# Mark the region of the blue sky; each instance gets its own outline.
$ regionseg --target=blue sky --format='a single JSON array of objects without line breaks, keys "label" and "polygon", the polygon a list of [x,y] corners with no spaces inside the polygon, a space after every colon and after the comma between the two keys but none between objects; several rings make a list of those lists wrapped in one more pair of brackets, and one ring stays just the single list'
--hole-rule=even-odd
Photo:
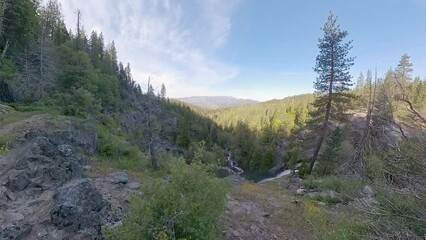
[{"label": "blue sky", "polygon": [[359,73],[377,65],[379,77],[390,67],[396,66],[402,54],[408,53],[414,65],[416,75],[426,77],[426,0],[298,0],[289,1],[281,0],[85,0],[61,0],[67,25],[73,29],[75,25],[75,11],[78,7],[83,13],[83,22],[88,33],[94,29],[102,31],[107,40],[115,40],[121,61],[130,62],[135,79],[143,86],[150,75],[157,87],[164,82],[170,97],[177,97],[207,95],[225,95],[262,100],[277,98],[303,93],[313,92],[313,85],[316,75],[312,69],[315,64],[315,58],[318,53],[317,42],[322,33],[320,29],[326,20],[330,11],[338,16],[341,27],[349,32],[348,39],[354,40],[351,55],[357,57],[352,72],[355,80]]}]

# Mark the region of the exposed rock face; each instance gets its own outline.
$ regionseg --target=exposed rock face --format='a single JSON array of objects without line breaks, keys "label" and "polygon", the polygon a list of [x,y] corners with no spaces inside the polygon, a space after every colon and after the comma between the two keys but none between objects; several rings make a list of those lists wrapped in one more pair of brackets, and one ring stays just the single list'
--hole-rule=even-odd
[{"label": "exposed rock face", "polygon": [[99,176],[103,185],[98,185],[98,180],[93,180],[85,177],[83,167],[88,164],[90,155],[98,152],[98,140],[94,131],[79,128],[69,121],[64,128],[45,128],[33,129],[21,135],[13,144],[12,150],[5,155],[0,157],[0,240],[29,239],[102,239],[101,227],[113,227],[120,223],[123,217],[123,204],[137,188],[134,183],[128,188],[123,188],[129,181],[127,173],[123,172],[116,173],[104,178]]},{"label": "exposed rock face", "polygon": [[0,226],[0,240],[8,240],[21,239],[27,235],[31,230],[31,225],[26,223],[18,222],[10,222],[10,223],[3,225]]},{"label": "exposed rock face", "polygon": [[25,171],[21,170],[12,170],[10,171],[9,172],[9,178],[7,184],[8,188],[15,192],[24,190],[30,183],[30,181]]},{"label": "exposed rock face", "polygon": [[100,231],[102,214],[101,211],[108,206],[108,202],[105,201],[90,179],[75,179],[58,189],[57,193],[54,197],[56,204],[51,213],[51,222],[60,229],[65,229],[69,231],[77,231],[93,227]]}]

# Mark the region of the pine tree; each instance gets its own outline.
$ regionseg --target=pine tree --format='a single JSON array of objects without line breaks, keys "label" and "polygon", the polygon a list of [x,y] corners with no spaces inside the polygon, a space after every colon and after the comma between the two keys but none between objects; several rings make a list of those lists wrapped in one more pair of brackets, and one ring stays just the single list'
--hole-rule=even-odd
[{"label": "pine tree", "polygon": [[327,145],[324,150],[321,154],[320,157],[320,162],[319,169],[318,171],[320,175],[324,176],[332,174],[335,171],[338,164],[338,158],[339,152],[341,149],[341,147],[343,140],[342,130],[340,128],[336,128],[333,132],[327,143]]},{"label": "pine tree", "polygon": [[413,65],[410,61],[410,57],[408,54],[404,54],[401,58],[399,63],[396,69],[396,73],[398,80],[401,84],[405,85],[410,82],[411,82],[412,78],[411,73],[412,75],[413,69]]},{"label": "pine tree", "polygon": [[166,97],[166,88],[164,84],[164,82],[161,86],[161,89],[160,94],[162,100],[163,98],[163,101]]},{"label": "pine tree", "polygon": [[365,78],[363,73],[362,70],[357,80],[356,85],[356,90],[361,90],[365,85]]},{"label": "pine tree", "polygon": [[401,58],[401,59],[397,68],[396,69],[394,78],[399,88],[398,90],[397,99],[407,104],[408,110],[418,118],[422,124],[426,125],[426,117],[422,116],[422,114],[415,107],[413,103],[411,98],[409,89],[412,79],[411,74],[413,70],[412,68],[413,64],[409,61],[410,57],[405,53]]},{"label": "pine tree", "polygon": [[2,7],[5,6],[3,20],[2,25],[3,31],[2,38],[0,44],[3,52],[1,57],[4,58],[8,53],[10,49],[12,55],[21,53],[26,50],[28,51],[30,46],[34,41],[36,37],[37,33],[38,18],[36,13],[37,7],[35,0],[6,0],[2,5]]},{"label": "pine tree", "polygon": [[320,39],[318,45],[320,52],[316,59],[316,65],[314,69],[319,75],[314,83],[315,88],[318,95],[313,105],[317,108],[317,113],[316,118],[322,121],[320,137],[313,156],[311,160],[310,167],[307,173],[311,173],[314,165],[317,159],[324,141],[328,133],[328,126],[331,119],[336,117],[345,111],[352,97],[347,92],[352,85],[350,72],[349,71],[355,59],[347,56],[352,47],[352,41],[344,42],[345,38],[348,36],[348,32],[340,29],[340,27],[337,23],[337,17],[331,13],[327,21],[322,30],[324,31],[324,37]]}]

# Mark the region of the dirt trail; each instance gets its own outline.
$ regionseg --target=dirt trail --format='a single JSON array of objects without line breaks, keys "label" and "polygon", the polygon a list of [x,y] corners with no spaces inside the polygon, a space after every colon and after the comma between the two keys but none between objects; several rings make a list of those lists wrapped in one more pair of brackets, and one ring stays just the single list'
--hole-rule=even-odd
[{"label": "dirt trail", "polygon": [[49,118],[49,114],[37,114],[39,115],[27,116],[29,117],[23,116],[19,117],[21,118],[25,118],[9,123],[8,123],[3,126],[0,125],[0,136],[4,136],[11,135],[18,137],[24,136],[28,132],[43,128],[46,124],[46,120]]}]

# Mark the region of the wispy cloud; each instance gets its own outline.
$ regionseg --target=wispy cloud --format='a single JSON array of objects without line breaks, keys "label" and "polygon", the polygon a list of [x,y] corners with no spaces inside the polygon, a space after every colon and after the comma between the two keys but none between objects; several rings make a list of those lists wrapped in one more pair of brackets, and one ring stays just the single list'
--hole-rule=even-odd
[{"label": "wispy cloud", "polygon": [[102,31],[107,40],[115,40],[120,60],[131,63],[134,77],[139,83],[144,84],[150,75],[153,79],[154,84],[159,86],[163,81],[166,85],[170,96],[175,97],[194,95],[211,95],[218,94],[211,90],[213,86],[233,78],[239,73],[238,67],[228,64],[215,56],[215,51],[225,44],[232,28],[231,16],[241,0],[190,0],[186,1],[154,0],[60,0],[63,6],[67,27],[75,28],[76,22],[76,9],[80,9],[83,14],[83,23],[87,32],[94,30]]}]

